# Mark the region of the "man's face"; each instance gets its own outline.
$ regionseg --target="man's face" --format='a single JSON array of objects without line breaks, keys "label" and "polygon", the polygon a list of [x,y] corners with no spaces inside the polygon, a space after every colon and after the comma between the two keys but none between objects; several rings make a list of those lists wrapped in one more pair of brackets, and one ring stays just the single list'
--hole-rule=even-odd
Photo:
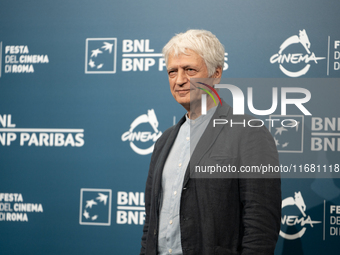
[{"label": "man's face", "polygon": [[177,56],[169,55],[167,68],[169,80],[170,88],[172,94],[176,101],[184,107],[188,111],[190,111],[190,94],[195,88],[192,86],[190,86],[190,78],[208,78],[208,70],[204,61],[198,54],[191,50],[187,50],[187,55],[181,54]]}]

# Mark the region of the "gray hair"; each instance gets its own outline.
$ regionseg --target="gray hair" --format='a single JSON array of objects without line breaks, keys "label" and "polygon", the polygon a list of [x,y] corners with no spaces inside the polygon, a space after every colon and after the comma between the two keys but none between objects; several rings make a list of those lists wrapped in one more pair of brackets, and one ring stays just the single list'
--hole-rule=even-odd
[{"label": "gray hair", "polygon": [[173,56],[178,56],[179,54],[183,54],[188,55],[187,50],[191,50],[193,51],[203,58],[207,67],[209,76],[212,76],[215,72],[217,67],[221,67],[223,71],[224,61],[224,56],[225,52],[224,47],[220,42],[216,36],[209,31],[203,30],[192,29],[187,31],[183,33],[176,34],[164,47],[162,51],[164,56],[166,65],[168,64],[168,59],[170,54],[173,54]]}]

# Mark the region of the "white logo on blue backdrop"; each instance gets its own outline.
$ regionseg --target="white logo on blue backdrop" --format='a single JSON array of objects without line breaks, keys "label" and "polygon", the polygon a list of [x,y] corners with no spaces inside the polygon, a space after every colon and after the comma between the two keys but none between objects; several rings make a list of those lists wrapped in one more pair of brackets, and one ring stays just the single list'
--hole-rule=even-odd
[{"label": "white logo on blue backdrop", "polygon": [[[296,210],[288,213],[282,215],[281,224],[285,226],[290,227],[294,229],[294,233],[286,233],[289,231],[283,232],[281,229],[279,235],[285,239],[292,240],[302,237],[305,233],[309,224],[309,227],[314,227],[314,224],[319,224],[323,222],[319,221],[313,221],[310,216],[306,214],[306,206],[304,200],[300,191],[299,192],[295,192],[294,197],[289,197],[285,198],[282,202],[282,209],[289,206],[294,206],[290,209]],[[295,229],[297,225],[301,225],[301,229],[297,230]],[[297,212],[303,216],[299,217]]]},{"label": "white logo on blue backdrop", "polygon": [[[319,60],[325,59],[325,57],[316,57],[314,52],[310,51],[311,44],[304,28],[303,30],[299,30],[299,35],[294,35],[286,39],[280,46],[278,53],[274,54],[270,59],[270,63],[273,64],[278,63],[281,71],[286,75],[290,77],[299,77],[306,74],[309,70],[311,66],[309,63],[311,62],[317,64]],[[292,70],[294,71],[289,70],[284,67],[284,63],[289,64],[289,67],[293,69],[293,65],[299,66],[298,68],[301,70]],[[298,51],[300,50],[299,46],[303,46],[305,54],[301,53],[290,53],[293,49]],[[289,54],[286,49],[290,47]],[[295,44],[297,44],[297,48],[294,47]],[[304,62],[306,64],[299,64]]]},{"label": "white logo on blue backdrop", "polygon": [[92,189],[82,188],[80,195],[80,207],[79,224],[84,225],[111,226],[111,203],[112,191],[109,189]]},{"label": "white logo on blue backdrop", "polygon": [[270,124],[269,129],[274,138],[275,143],[279,152],[298,153],[303,153],[304,121],[304,115],[287,115],[283,116],[279,115],[270,115],[269,118],[272,124]]},{"label": "white logo on blue backdrop", "polygon": [[101,74],[116,73],[116,66],[117,44],[117,38],[87,38],[86,41],[85,64],[85,73],[90,74],[95,74],[93,73]]},{"label": "white logo on blue backdrop", "polygon": [[[157,119],[156,115],[153,109],[150,109],[147,114],[143,114],[138,117],[131,123],[129,131],[125,132],[121,137],[122,141],[130,141],[130,146],[135,153],[142,155],[147,155],[153,152],[154,144],[157,140],[162,134],[162,132],[158,130],[159,123]],[[146,131],[147,130],[141,131],[136,131],[138,126],[143,126],[143,128],[148,128],[150,127],[145,127],[144,123],[149,123],[152,128],[154,132]],[[140,148],[143,143],[147,144],[153,142],[151,146],[147,148]]]}]

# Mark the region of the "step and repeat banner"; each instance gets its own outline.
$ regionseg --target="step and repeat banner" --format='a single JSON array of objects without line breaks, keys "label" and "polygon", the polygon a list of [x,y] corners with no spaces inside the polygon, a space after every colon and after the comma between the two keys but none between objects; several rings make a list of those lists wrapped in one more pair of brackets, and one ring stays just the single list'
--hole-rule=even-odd
[{"label": "step and repeat banner", "polygon": [[[245,111],[263,120],[275,139],[284,173],[291,173],[282,177],[282,207],[281,230],[275,254],[338,254],[340,235],[340,113],[340,28],[340,2],[315,0],[305,1],[193,1],[44,1],[0,1],[0,254],[138,254],[145,216],[144,203],[144,192],[149,163],[155,141],[184,115],[185,111],[173,98],[170,92],[165,64],[160,50],[174,34],[193,28],[209,30],[219,38],[226,50],[223,76],[243,91]],[[268,109],[266,117],[257,115],[260,111]],[[226,103],[233,104],[232,98]]]}]

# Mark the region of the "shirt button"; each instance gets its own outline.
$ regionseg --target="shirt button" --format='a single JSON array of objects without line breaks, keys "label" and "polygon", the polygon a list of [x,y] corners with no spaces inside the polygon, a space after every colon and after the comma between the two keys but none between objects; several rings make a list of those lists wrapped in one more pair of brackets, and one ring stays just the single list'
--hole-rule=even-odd
[{"label": "shirt button", "polygon": [[171,219],[169,223],[172,224],[173,222]]},{"label": "shirt button", "polygon": [[186,137],[186,140],[189,141],[190,139],[190,137]]},{"label": "shirt button", "polygon": [[172,249],[169,249],[169,253],[171,254],[172,253]]},{"label": "shirt button", "polygon": [[179,163],[179,167],[183,166],[182,165],[182,163]]},{"label": "shirt button", "polygon": [[174,195],[178,194],[177,193],[177,191],[174,191]]}]

